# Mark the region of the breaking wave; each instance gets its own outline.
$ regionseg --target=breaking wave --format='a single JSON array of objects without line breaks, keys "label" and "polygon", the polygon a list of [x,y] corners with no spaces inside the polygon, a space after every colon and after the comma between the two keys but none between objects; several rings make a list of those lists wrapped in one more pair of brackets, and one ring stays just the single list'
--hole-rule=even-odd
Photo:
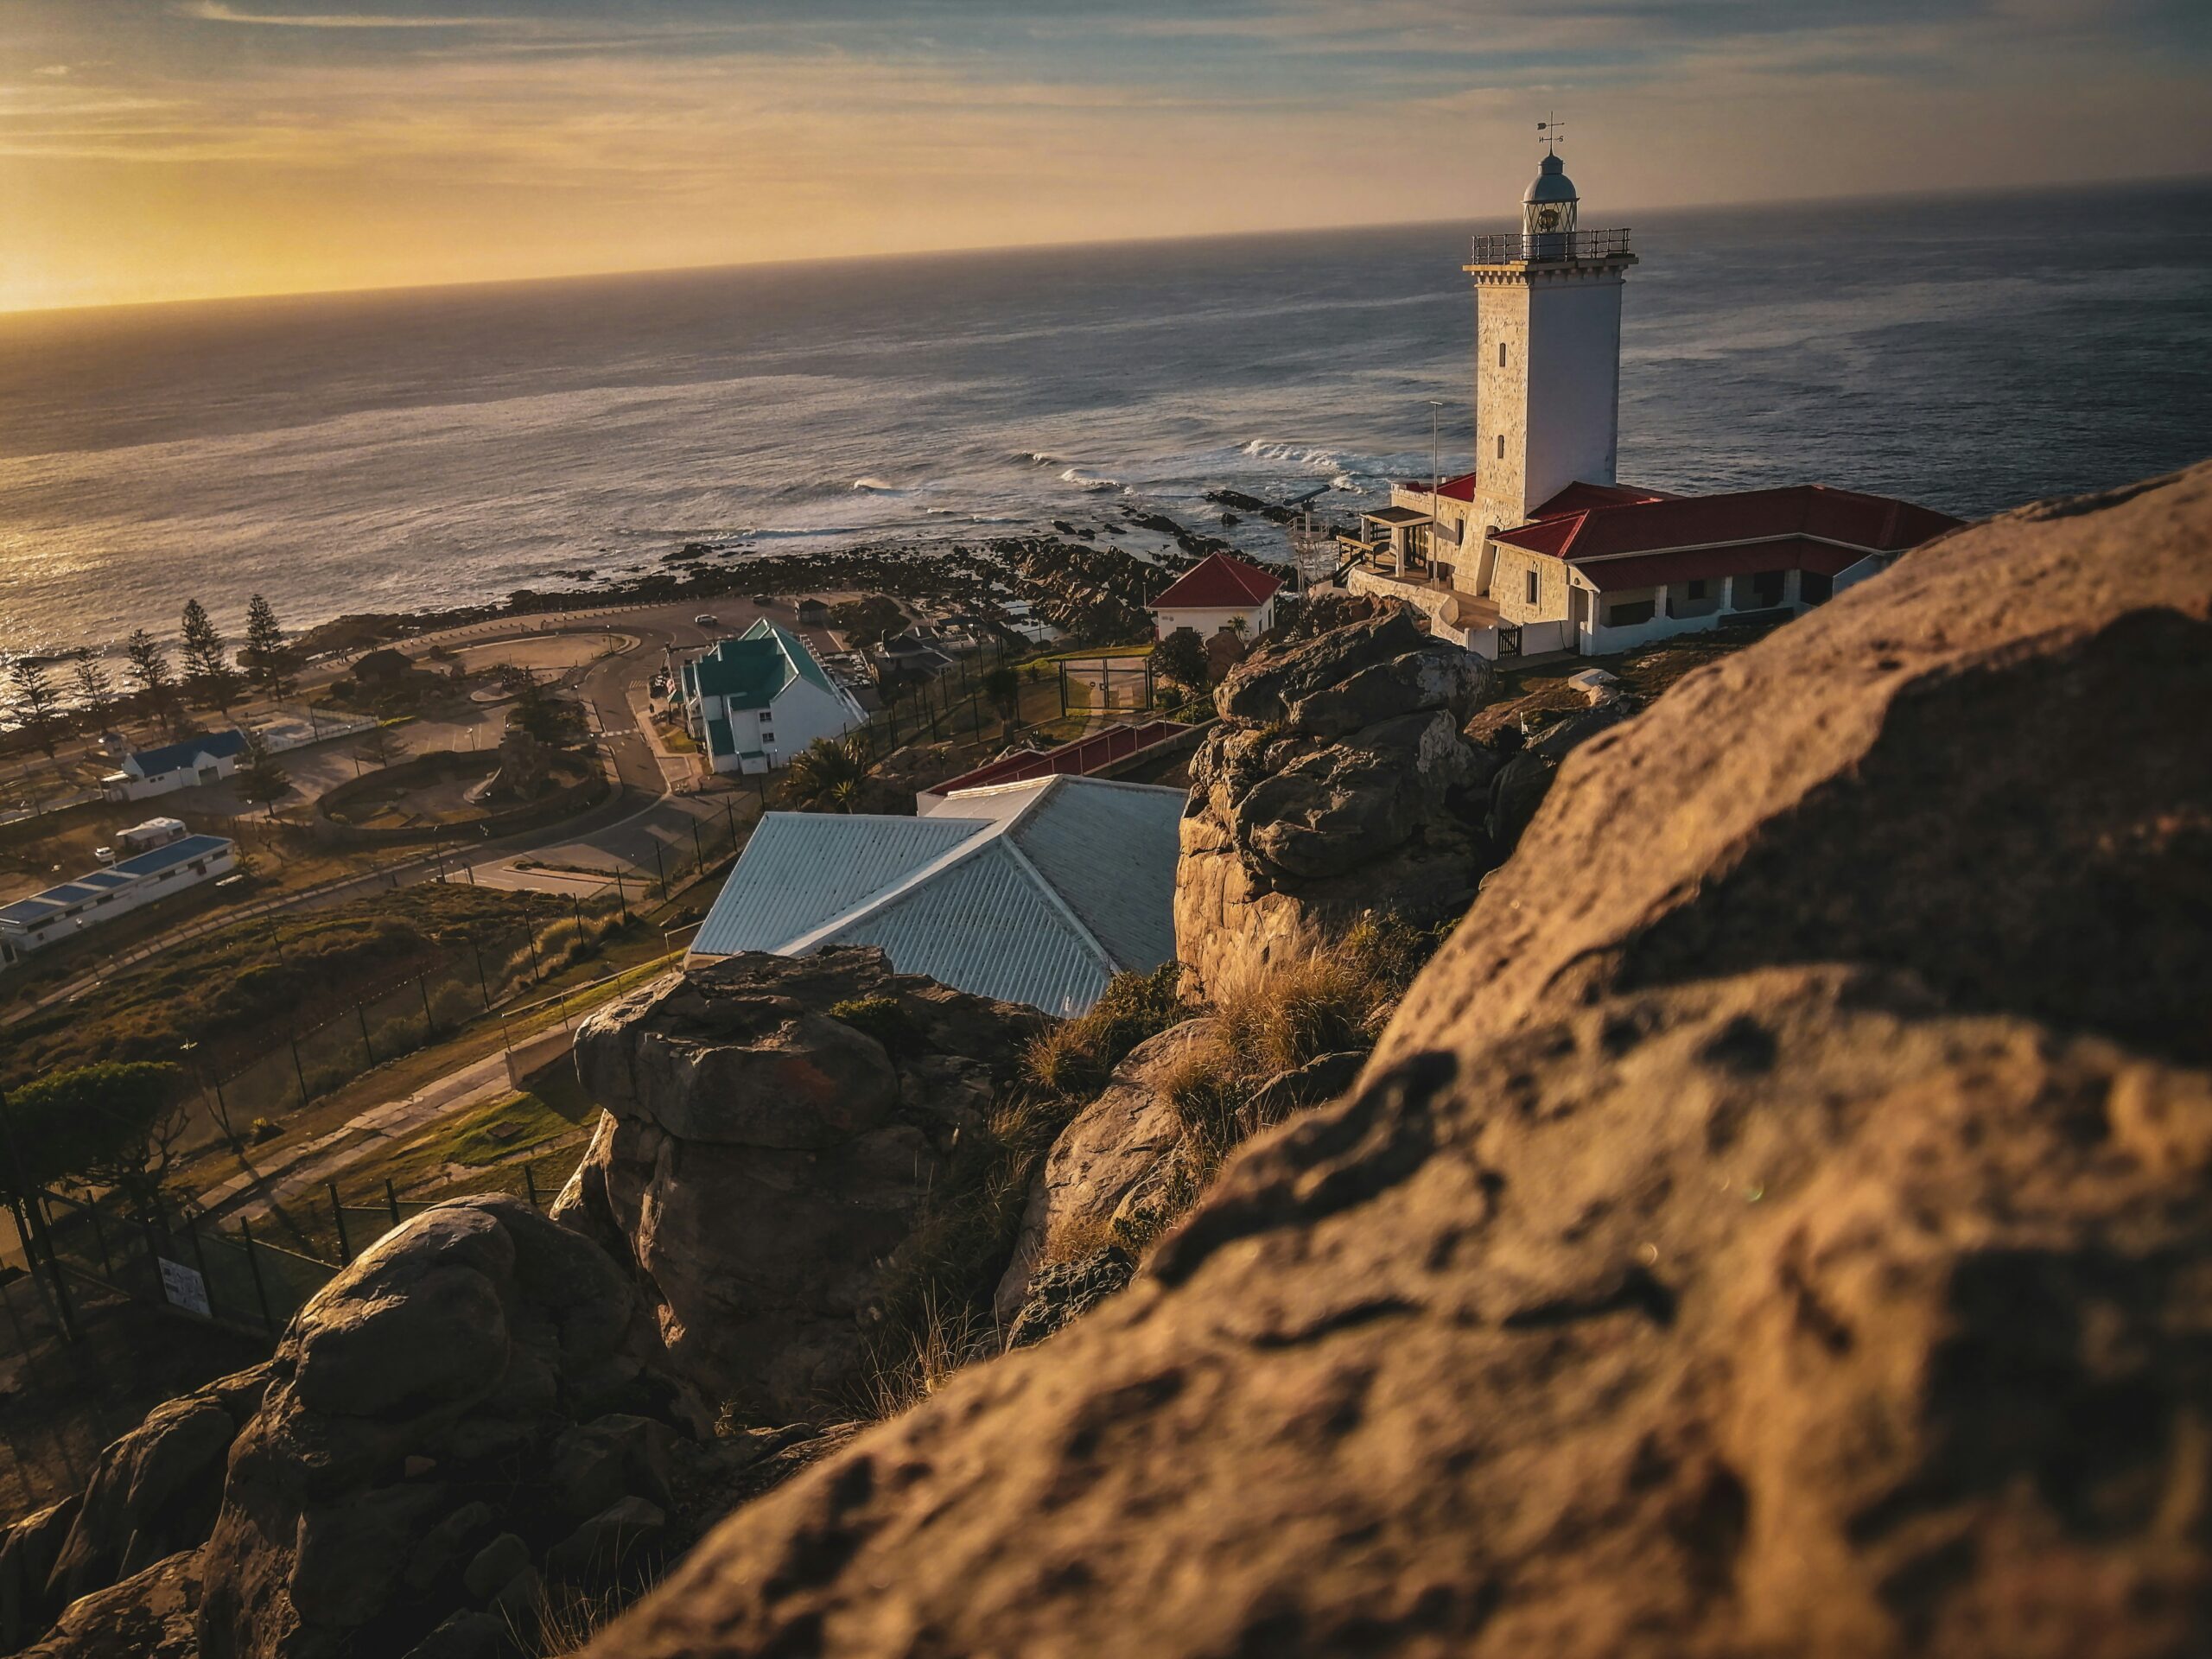
[{"label": "breaking wave", "polygon": [[1101,493],[1123,491],[1125,487],[1120,480],[1094,476],[1084,473],[1077,467],[1069,467],[1058,475],[1061,481],[1068,483],[1086,493]]}]

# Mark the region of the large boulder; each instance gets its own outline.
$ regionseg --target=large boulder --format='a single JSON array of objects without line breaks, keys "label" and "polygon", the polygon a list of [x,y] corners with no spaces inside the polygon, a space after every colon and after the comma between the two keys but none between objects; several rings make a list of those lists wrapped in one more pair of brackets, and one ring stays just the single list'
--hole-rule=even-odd
[{"label": "large boulder", "polygon": [[1083,1108],[1058,1135],[1032,1185],[1013,1256],[995,1293],[994,1311],[1000,1324],[1011,1325],[1020,1313],[1035,1274],[1050,1266],[1071,1262],[1115,1244],[1114,1223],[1137,1194],[1163,1174],[1184,1139],[1184,1122],[1165,1087],[1191,1055],[1208,1044],[1216,1022],[1202,1017],[1183,1022],[1140,1045],[1123,1059],[1098,1097]]},{"label": "large boulder", "polygon": [[887,1262],[963,1166],[957,1152],[982,1131],[1046,1017],[892,971],[880,950],[842,948],[800,959],[749,954],[671,975],[597,1013],[580,1028],[575,1048],[584,1087],[606,1110],[583,1165],[554,1211],[633,1260],[673,1363],[707,1396],[782,1421],[848,1395],[868,1380],[868,1332],[888,1285]]},{"label": "large boulder", "polygon": [[50,1632],[22,1652],[22,1659],[200,1659],[196,1621],[201,1587],[198,1551],[187,1549],[150,1564],[122,1580],[71,1602]]},{"label": "large boulder", "polygon": [[1218,721],[1192,762],[1192,793],[1183,821],[1175,908],[1179,957],[1211,986],[1307,932],[1338,932],[1370,911],[1428,923],[1463,911],[1490,861],[1483,820],[1494,759],[1460,732],[1487,684],[1487,664],[1462,649],[1421,633],[1407,608],[1389,604],[1316,635],[1268,642],[1230,674],[1215,693]]},{"label": "large boulder", "polygon": [[312,1659],[366,1652],[404,1654],[464,1602],[485,1602],[465,1573],[481,1538],[503,1526],[525,1541],[525,1562],[609,1500],[601,1483],[572,1514],[549,1476],[579,1425],[635,1422],[640,1411],[697,1420],[658,1372],[652,1326],[624,1271],[598,1247],[512,1198],[493,1195],[441,1205],[385,1236],[299,1312],[270,1364],[267,1393],[232,1447],[220,1512],[203,1555],[200,1624],[202,1659]]},{"label": "large boulder", "polygon": [[1255,1140],[1128,1288],[1044,1344],[973,1369],[719,1529],[645,1607],[600,1638],[599,1659],[766,1653],[1064,1652],[1472,1655],[2170,1656],[2212,1649],[2211,1421],[2212,1104],[2208,757],[2177,709],[2203,707],[2212,663],[2212,468],[2126,495],[2012,517],[1935,543],[1587,742],[1393,1026],[1359,1088]]}]

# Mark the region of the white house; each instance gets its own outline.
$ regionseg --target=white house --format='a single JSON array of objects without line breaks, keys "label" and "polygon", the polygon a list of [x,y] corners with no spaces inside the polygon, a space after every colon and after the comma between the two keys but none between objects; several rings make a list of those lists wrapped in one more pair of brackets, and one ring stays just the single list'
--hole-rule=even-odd
[{"label": "white house", "polygon": [[142,906],[218,878],[235,868],[234,842],[220,836],[189,835],[0,907],[0,963],[13,962]]},{"label": "white house", "polygon": [[754,950],[799,957],[830,944],[880,947],[895,969],[1067,1017],[1089,1009],[1116,972],[1153,970],[1175,956],[1173,900],[1185,790],[1059,775],[953,792],[925,817],[771,811],[764,816],[693,940],[687,963]]},{"label": "white house", "polygon": [[1467,267],[1476,297],[1475,470],[1451,480],[1397,486],[1389,505],[1363,515],[1358,532],[1341,538],[1348,588],[1402,599],[1426,614],[1432,632],[1488,658],[1615,652],[1751,613],[1778,616],[1801,610],[1958,524],[1948,516],[1899,500],[1810,485],[1686,499],[1616,481],[1621,311],[1626,273],[1637,263],[1626,229],[1579,229],[1579,196],[1557,154],[1547,154],[1524,196],[1521,232],[1476,237]]},{"label": "white house", "polygon": [[861,722],[865,715],[851,692],[828,675],[800,637],[763,619],[737,638],[722,639],[703,655],[683,663],[678,686],[686,726],[719,772],[764,773],[817,739],[837,737]]},{"label": "white house", "polygon": [[1214,552],[1183,574],[1148,607],[1155,621],[1156,639],[1165,639],[1179,629],[1190,628],[1206,639],[1225,626],[1237,626],[1248,639],[1254,639],[1274,627],[1275,597],[1282,584],[1280,578],[1256,565]]},{"label": "white house", "polygon": [[235,728],[216,733],[198,734],[171,744],[128,754],[118,771],[102,778],[104,793],[113,801],[136,800],[200,785],[211,784],[233,774],[247,747],[245,734]]}]

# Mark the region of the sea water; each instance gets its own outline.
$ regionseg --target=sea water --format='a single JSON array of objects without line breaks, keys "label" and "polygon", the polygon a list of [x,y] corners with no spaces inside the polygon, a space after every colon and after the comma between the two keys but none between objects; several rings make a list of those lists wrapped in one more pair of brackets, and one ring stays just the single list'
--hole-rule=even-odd
[{"label": "sea water", "polygon": [[[346,611],[424,608],[642,574],[686,540],[733,541],[768,552],[895,537],[941,542],[1124,520],[1123,505],[1220,528],[1205,492],[1224,486],[1274,499],[1317,489],[1338,512],[1381,499],[1391,481],[1470,464],[1472,302],[1462,270],[1471,222],[0,317],[0,652],[111,642],[137,625],[171,633],[184,599],[198,595],[235,632],[248,594],[264,593],[292,628]],[[1624,291],[1619,463],[1624,480],[1685,492],[1812,480],[1901,495],[1966,517],[2164,471],[2212,454],[2212,184],[1626,214],[1586,203],[1586,225],[1630,224],[1639,259]],[[1256,557],[1284,556],[1281,532],[1249,518],[1229,533]]]}]

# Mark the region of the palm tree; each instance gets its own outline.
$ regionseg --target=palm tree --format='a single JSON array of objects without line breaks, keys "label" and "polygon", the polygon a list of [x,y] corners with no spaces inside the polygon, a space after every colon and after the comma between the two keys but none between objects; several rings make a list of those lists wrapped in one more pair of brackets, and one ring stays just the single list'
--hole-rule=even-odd
[{"label": "palm tree", "polygon": [[859,804],[868,771],[866,750],[857,736],[841,740],[817,739],[789,760],[786,774],[786,791],[792,803],[804,810],[851,814]]}]

